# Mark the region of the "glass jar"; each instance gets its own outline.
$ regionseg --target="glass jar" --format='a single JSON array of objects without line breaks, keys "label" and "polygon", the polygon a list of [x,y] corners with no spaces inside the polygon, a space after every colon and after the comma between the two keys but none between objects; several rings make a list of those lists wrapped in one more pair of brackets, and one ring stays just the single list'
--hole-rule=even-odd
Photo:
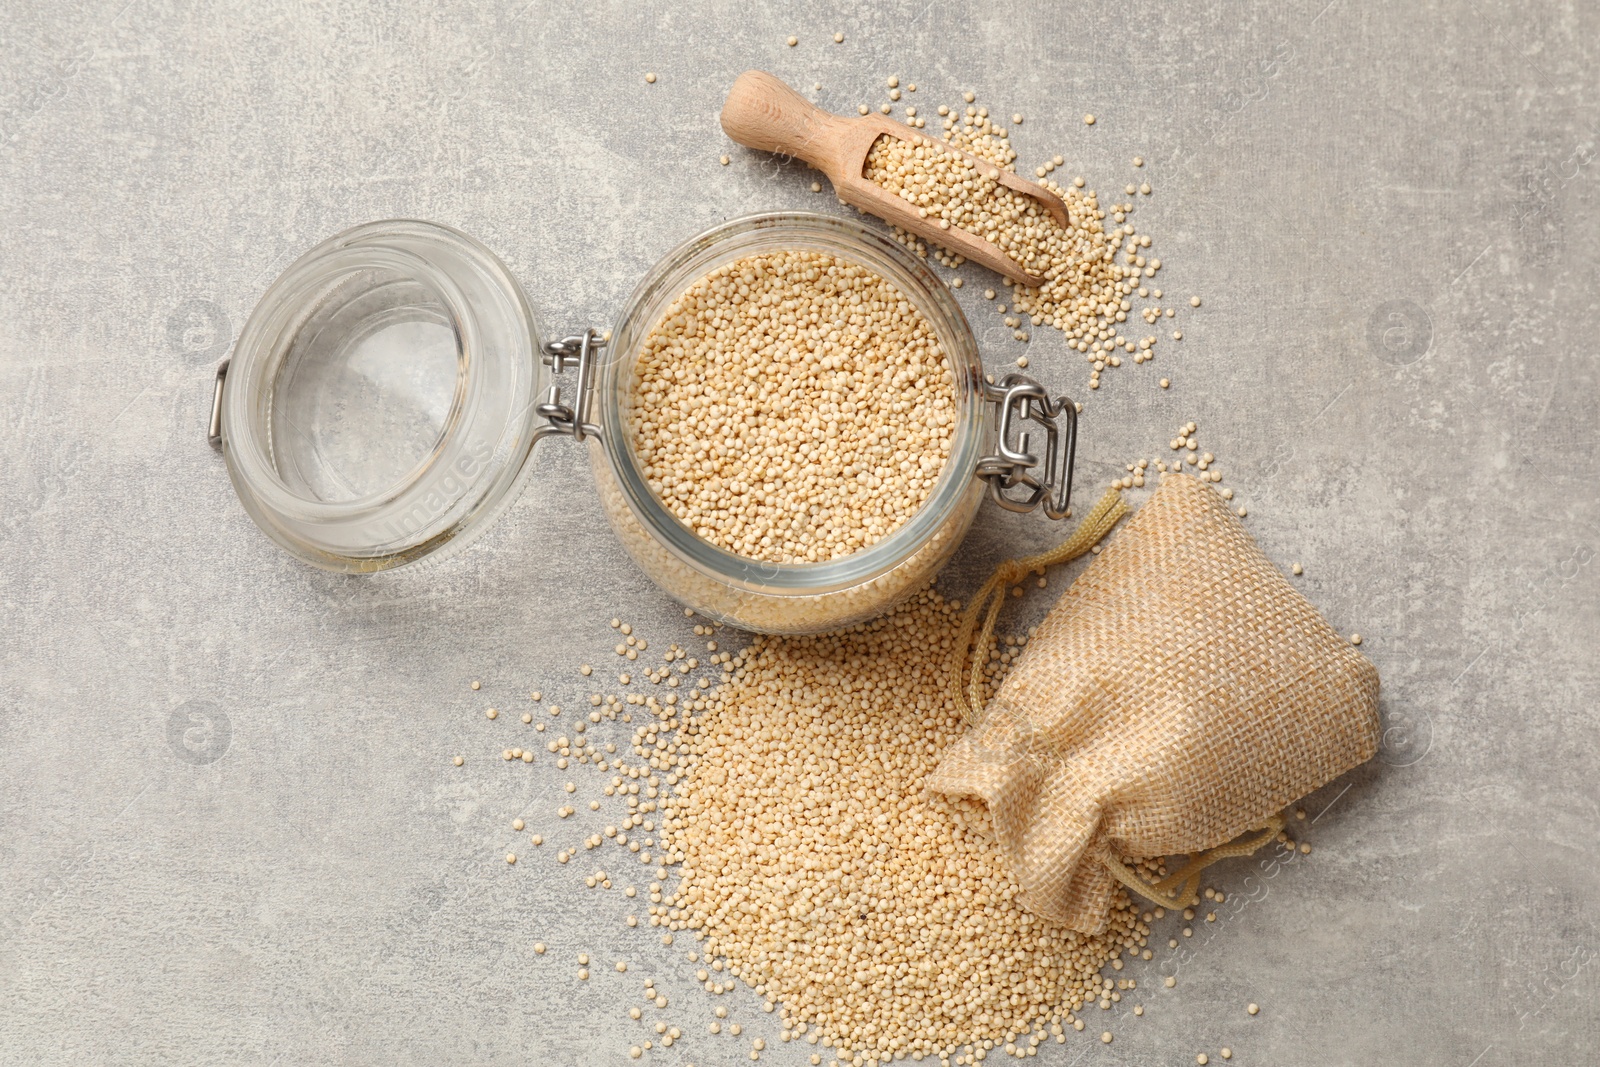
[{"label": "glass jar", "polygon": [[[530,452],[541,437],[565,435],[587,445],[603,511],[627,552],[669,595],[699,612],[743,628],[774,633],[816,632],[877,616],[926,583],[953,553],[987,494],[1009,510],[1067,514],[1076,431],[1076,406],[1019,374],[987,384],[970,326],[947,288],[918,258],[859,223],[810,213],[774,213],[734,220],[703,233],[674,250],[650,271],[630,297],[609,336],[595,330],[545,343],[521,287],[492,252],[458,230],[406,219],[358,226],[308,251],[268,288],[218,374],[210,437],[222,450],[233,485],[252,518],[277,544],[308,563],[330,570],[370,573],[461,548],[503,511],[531,472]],[[717,266],[776,250],[811,250],[864,265],[898,287],[929,322],[953,371],[957,420],[950,456],[928,499],[914,515],[882,540],[839,559],[809,564],[776,564],[735,555],[700,538],[649,490],[625,427],[633,360],[670,303]],[[1030,451],[1028,424],[1045,439],[1039,454]],[[576,378],[567,397],[559,380]]]}]

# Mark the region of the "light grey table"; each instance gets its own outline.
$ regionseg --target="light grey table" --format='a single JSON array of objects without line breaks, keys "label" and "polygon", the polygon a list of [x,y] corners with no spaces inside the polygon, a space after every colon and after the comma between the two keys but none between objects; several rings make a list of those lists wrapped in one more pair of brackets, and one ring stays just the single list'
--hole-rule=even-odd
[{"label": "light grey table", "polygon": [[[538,480],[495,530],[457,559],[372,580],[326,575],[288,561],[249,524],[202,432],[214,366],[273,276],[312,243],[365,219],[412,215],[459,225],[500,251],[551,331],[606,323],[649,264],[702,227],[761,208],[841,209],[805,173],[729,146],[714,121],[722,94],[740,69],[765,66],[842,110],[882,101],[886,75],[917,81],[926,110],[969,87],[998,112],[1027,114],[1014,136],[1027,166],[1057,152],[1101,190],[1123,185],[1138,154],[1156,194],[1138,205],[1169,292],[1206,298],[1151,368],[1122,368],[1092,395],[1058,335],[1036,331],[1031,371],[1086,398],[1081,477],[1087,495],[1193,418],[1274,559],[1305,564],[1302,588],[1381,668],[1388,728],[1381,758],[1310,799],[1312,856],[1284,865],[1234,861],[1216,879],[1234,897],[1221,919],[1143,970],[1144,1018],[1113,1012],[1114,1046],[1077,1036],[1044,1063],[1184,1064],[1227,1043],[1239,1064],[1578,1065],[1600,1057],[1597,668],[1600,184],[1599,10],[1588,4],[1306,2],[1073,5],[891,3],[768,13],[756,5],[291,4],[112,2],[6,5],[0,82],[0,1064],[583,1064],[620,1061],[637,1036],[623,1014],[644,972],[670,992],[692,1038],[648,1056],[656,1064],[746,1063],[744,1042],[712,1042],[684,954],[621,926],[621,897],[584,891],[582,864],[503,864],[513,813],[552,822],[560,775],[506,772],[483,707],[525,701],[528,688],[578,696],[575,664],[604,655],[617,612],[662,642],[689,638],[687,623],[622,556],[599,514],[578,449],[557,442],[537,456]],[[1001,557],[1057,537],[1043,520],[986,513],[944,583],[960,595]],[[748,992],[728,998],[774,1064],[804,1063]],[[960,293],[997,367],[1020,353],[971,283]],[[635,972],[576,982],[574,954],[636,959]]]}]

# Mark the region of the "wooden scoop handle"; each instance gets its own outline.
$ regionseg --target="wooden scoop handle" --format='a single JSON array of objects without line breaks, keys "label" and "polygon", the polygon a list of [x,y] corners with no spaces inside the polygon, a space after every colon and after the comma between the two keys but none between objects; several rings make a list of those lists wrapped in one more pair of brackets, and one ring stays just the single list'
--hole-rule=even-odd
[{"label": "wooden scoop handle", "polygon": [[763,71],[751,70],[740,75],[730,91],[720,116],[721,126],[731,139],[750,148],[796,157],[821,170],[831,178],[841,176],[842,159],[839,151],[851,134],[852,122],[816,107],[779,79]]}]

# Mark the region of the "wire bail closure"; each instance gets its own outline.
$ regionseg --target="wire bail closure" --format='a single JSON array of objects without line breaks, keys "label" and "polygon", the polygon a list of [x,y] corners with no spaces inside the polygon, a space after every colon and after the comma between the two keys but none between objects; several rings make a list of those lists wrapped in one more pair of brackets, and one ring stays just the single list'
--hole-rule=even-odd
[{"label": "wire bail closure", "polygon": [[561,389],[557,384],[550,385],[544,400],[535,409],[547,422],[544,432],[565,433],[581,443],[591,436],[598,438],[603,434],[601,428],[589,421],[589,405],[592,392],[595,358],[606,343],[599,333],[591,327],[584,334],[570,336],[546,343],[543,347],[542,362],[557,374],[563,373],[570,367],[575,367],[578,373],[574,402],[570,405],[563,403]]},{"label": "wire bail closure", "polygon": [[[1025,375],[1009,374],[997,384],[986,384],[985,399],[999,406],[997,453],[979,458],[975,474],[989,483],[989,495],[999,506],[1013,512],[1027,513],[1043,505],[1046,516],[1056,521],[1069,515],[1077,429],[1077,405],[1065,395],[1052,399],[1042,385]],[[1043,460],[1030,450],[1031,433],[1019,427],[1029,422],[1044,430]],[[1042,479],[1033,472],[1043,466]],[[1064,427],[1056,421],[1065,415]],[[1019,496],[1012,490],[1024,490]]]}]

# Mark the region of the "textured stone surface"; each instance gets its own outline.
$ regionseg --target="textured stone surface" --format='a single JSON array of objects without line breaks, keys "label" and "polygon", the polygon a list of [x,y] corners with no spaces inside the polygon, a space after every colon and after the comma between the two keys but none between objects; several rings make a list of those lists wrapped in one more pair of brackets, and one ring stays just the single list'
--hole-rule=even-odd
[{"label": "textured stone surface", "polygon": [[[555,843],[580,836],[553,816],[569,774],[501,762],[532,686],[571,700],[586,693],[578,663],[613,665],[608,617],[623,613],[659,646],[692,635],[605,532],[578,450],[556,441],[536,456],[540,480],[484,539],[454,560],[372,580],[326,575],[290,562],[250,526],[202,432],[213,368],[266,284],[300,251],[354,222],[407,215],[458,224],[503,254],[550,329],[605,323],[652,261],[701,227],[761,208],[839,209],[804,170],[728,146],[714,122],[721,95],[740,69],[766,66],[841,110],[881,101],[887,74],[917,82],[925,112],[969,86],[999,113],[1028,115],[1014,137],[1027,165],[1059,152],[1102,191],[1132,180],[1135,153],[1156,190],[1135,217],[1155,238],[1166,292],[1206,298],[1153,365],[1111,372],[1097,394],[1047,329],[1028,345],[1032,371],[1087,398],[1080,475],[1087,495],[1193,418],[1272,558],[1306,565],[1301,587],[1381,668],[1388,730],[1381,759],[1309,800],[1311,857],[1228,863],[1215,880],[1232,897],[1217,922],[1133,974],[1141,987],[1042,1062],[1184,1063],[1229,1044],[1238,1064],[1572,1064],[1592,1059],[1597,1034],[1597,662],[1596,332],[1600,253],[1596,8],[1581,3],[1138,3],[1109,7],[901,2],[782,15],[735,3],[690,10],[636,5],[215,4],[8,4],[0,69],[0,877],[0,1063],[480,1064],[614,1062],[646,1035],[624,1013],[650,975],[688,1038],[648,1063],[745,1063],[749,1041],[706,1035],[711,1008],[683,953],[620,921],[641,902],[582,888],[593,862],[503,861],[518,813]],[[943,582],[959,595],[1005,554],[1042,545],[1060,530],[989,510]],[[997,368],[1018,355],[971,270],[961,295]],[[779,1064],[806,1062],[744,990],[724,999]],[[595,978],[575,981],[577,952],[595,955]]]}]

